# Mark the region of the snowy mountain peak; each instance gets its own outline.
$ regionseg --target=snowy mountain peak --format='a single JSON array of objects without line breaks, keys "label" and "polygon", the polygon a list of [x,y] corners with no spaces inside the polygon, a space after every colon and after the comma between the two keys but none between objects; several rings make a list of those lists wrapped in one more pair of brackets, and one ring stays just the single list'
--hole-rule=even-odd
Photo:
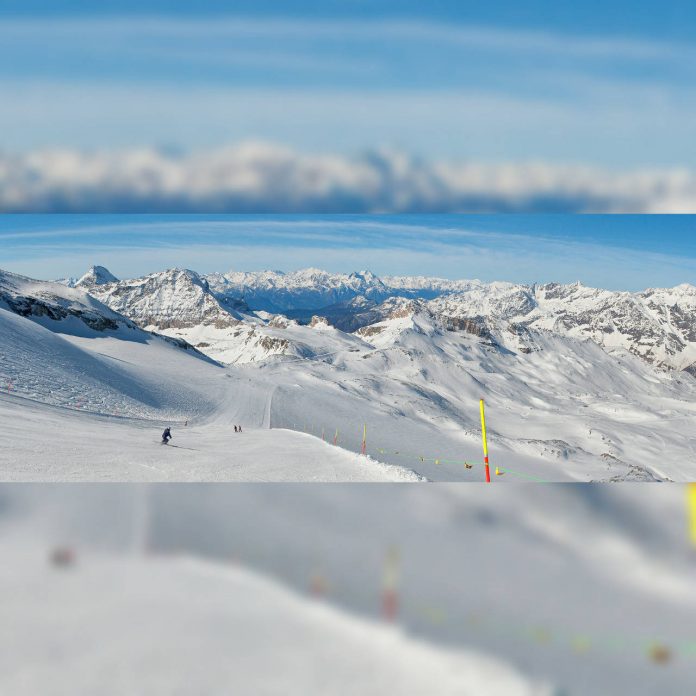
[{"label": "snowy mountain peak", "polygon": [[147,275],[141,278],[120,281],[92,287],[90,292],[111,307],[127,316],[143,327],[149,327],[157,330],[204,325],[230,326],[239,323],[240,316],[234,311],[235,303],[226,301],[224,308],[211,291],[208,281],[192,270],[175,268]]},{"label": "snowy mountain peak", "polygon": [[382,284],[381,280],[373,273],[368,270],[361,270],[363,271],[354,272],[350,273],[349,277],[360,280],[367,284],[371,284],[376,283]]},{"label": "snowy mountain peak", "polygon": [[118,280],[109,270],[102,266],[97,265],[93,265],[86,273],[75,282],[75,286],[79,287],[88,288],[98,285],[102,285],[114,282],[118,282]]},{"label": "snowy mountain peak", "polygon": [[170,282],[188,281],[206,288],[208,287],[208,281],[196,272],[189,269],[176,267],[157,273],[150,274],[148,277],[158,277],[163,283]]}]

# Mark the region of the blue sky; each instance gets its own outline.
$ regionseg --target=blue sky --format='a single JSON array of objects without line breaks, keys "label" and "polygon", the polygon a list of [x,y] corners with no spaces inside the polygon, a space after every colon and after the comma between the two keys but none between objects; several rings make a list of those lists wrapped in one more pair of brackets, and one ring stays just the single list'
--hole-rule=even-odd
[{"label": "blue sky", "polygon": [[696,77],[696,9],[688,3],[626,2],[406,2],[392,3],[370,1],[194,3],[169,2],[61,3],[27,1],[3,3],[5,18],[0,25],[0,149],[24,151],[48,147],[103,149],[160,146],[185,149],[209,149],[249,139],[269,140],[311,152],[354,152],[386,144],[423,157],[508,161],[584,162],[619,168],[693,165],[696,160],[696,98],[691,87]]},{"label": "blue sky", "polygon": [[447,216],[307,216],[5,215],[0,217],[0,268],[44,279],[80,275],[92,264],[105,265],[119,277],[131,277],[171,267],[188,267],[200,272],[275,269],[287,271],[312,266],[335,272],[369,269],[378,274],[436,275],[441,277],[522,282],[579,281],[591,286],[631,290],[696,282],[696,222],[694,216],[531,215]]},{"label": "blue sky", "polygon": [[[560,30],[602,34],[610,31],[649,36],[691,37],[696,23],[696,8],[693,4],[660,0],[586,0],[579,2],[564,0],[527,0],[522,3],[517,0],[499,0],[493,3],[488,0],[430,0],[426,3],[420,0],[286,0],[235,0],[234,7],[239,14],[258,16],[287,16],[304,17],[308,15],[334,17],[436,17],[444,20],[471,21],[514,26],[548,26]],[[142,14],[165,14],[179,16],[219,15],[228,13],[231,3],[227,0],[200,0],[194,4],[187,0],[100,0],[99,4],[88,0],[63,0],[59,5],[52,0],[6,0],[0,7],[0,14],[28,16]]]}]

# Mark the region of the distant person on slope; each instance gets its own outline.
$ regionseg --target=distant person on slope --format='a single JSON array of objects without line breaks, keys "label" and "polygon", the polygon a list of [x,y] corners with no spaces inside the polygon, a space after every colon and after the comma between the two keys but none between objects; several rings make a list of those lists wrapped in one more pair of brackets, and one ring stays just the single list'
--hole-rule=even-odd
[{"label": "distant person on slope", "polygon": [[162,435],[162,444],[168,444],[168,440],[172,438],[171,431],[170,427],[167,427],[164,431]]},{"label": "distant person on slope", "polygon": [[236,425],[234,425],[234,432],[237,433],[238,431],[238,429]]}]

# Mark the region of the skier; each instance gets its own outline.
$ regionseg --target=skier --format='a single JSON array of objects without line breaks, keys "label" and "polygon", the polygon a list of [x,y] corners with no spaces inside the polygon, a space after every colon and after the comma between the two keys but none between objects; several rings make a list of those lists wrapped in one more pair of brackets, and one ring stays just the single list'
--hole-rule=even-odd
[{"label": "skier", "polygon": [[242,428],[240,424],[238,427],[238,432],[240,433],[242,432]]},{"label": "skier", "polygon": [[170,427],[167,427],[164,431],[162,435],[162,444],[168,444],[168,440],[172,438],[171,431]]},{"label": "skier", "polygon": [[238,431],[238,429],[236,425],[234,425],[234,432],[237,433]]}]

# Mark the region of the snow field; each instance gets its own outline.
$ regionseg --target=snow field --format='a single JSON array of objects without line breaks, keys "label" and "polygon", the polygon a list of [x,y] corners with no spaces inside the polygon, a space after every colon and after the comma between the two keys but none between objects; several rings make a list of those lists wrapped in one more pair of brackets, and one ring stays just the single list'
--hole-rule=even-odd
[{"label": "snow field", "polygon": [[398,629],[356,618],[323,604],[312,602],[249,570],[189,559],[168,558],[153,560],[87,555],[78,558],[77,566],[63,570],[49,567],[45,555],[33,555],[25,550],[8,558],[7,551],[0,575],[0,594],[13,601],[0,603],[0,622],[14,630],[0,632],[0,691],[15,694],[141,694],[218,693],[230,690],[259,694],[409,694],[541,696],[551,690],[528,681],[502,661],[467,651],[437,648],[407,636]]}]

